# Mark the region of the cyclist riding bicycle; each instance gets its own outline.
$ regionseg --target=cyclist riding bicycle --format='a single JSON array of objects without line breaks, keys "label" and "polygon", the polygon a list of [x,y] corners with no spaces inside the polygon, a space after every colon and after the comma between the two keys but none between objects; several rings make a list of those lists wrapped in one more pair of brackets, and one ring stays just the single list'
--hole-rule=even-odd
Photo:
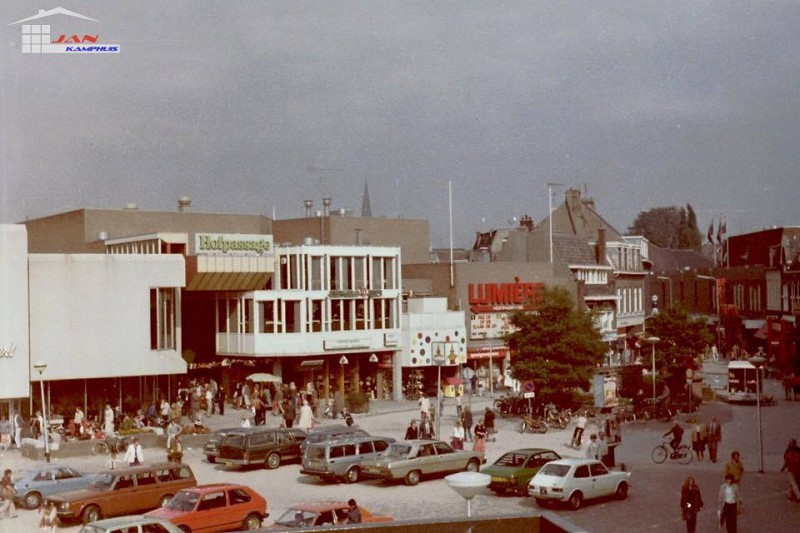
[{"label": "cyclist riding bicycle", "polygon": [[662,436],[666,437],[672,434],[672,438],[669,444],[670,444],[674,455],[681,443],[682,437],[684,431],[678,422],[676,422],[671,429]]}]

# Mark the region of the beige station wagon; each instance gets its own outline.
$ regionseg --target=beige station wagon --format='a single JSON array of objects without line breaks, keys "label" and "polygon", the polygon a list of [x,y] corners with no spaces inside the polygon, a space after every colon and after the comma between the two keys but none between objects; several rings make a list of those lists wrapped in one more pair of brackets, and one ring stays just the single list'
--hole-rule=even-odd
[{"label": "beige station wagon", "polygon": [[408,485],[416,485],[424,477],[448,474],[463,471],[477,472],[482,464],[486,462],[484,452],[454,450],[450,444],[443,441],[429,440],[399,441],[391,445],[387,451],[379,457],[362,461],[361,466],[361,472],[363,476],[388,480],[403,480]]},{"label": "beige station wagon", "polygon": [[197,486],[193,472],[188,465],[177,463],[160,463],[156,464],[105,470],[97,474],[85,489],[60,493],[46,499],[56,507],[58,519],[63,522],[72,522],[80,520],[86,524],[103,518],[142,513],[164,505],[181,489]]}]

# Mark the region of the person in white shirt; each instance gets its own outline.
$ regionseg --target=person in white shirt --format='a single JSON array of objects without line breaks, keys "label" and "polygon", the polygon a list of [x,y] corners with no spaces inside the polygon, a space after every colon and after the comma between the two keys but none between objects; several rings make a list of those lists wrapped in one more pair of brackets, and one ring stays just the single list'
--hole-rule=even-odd
[{"label": "person in white shirt", "polygon": [[728,533],[737,533],[737,522],[738,508],[741,503],[739,488],[734,479],[732,473],[725,476],[725,482],[721,485],[718,497],[718,513],[720,520],[720,527],[725,525]]},{"label": "person in white shirt", "polygon": [[597,441],[597,435],[593,433],[590,436],[590,441],[587,447],[586,457],[589,459],[595,459],[595,460],[599,459],[598,455],[599,451],[599,445]]},{"label": "person in white shirt", "polygon": [[459,450],[463,450],[463,444],[465,436],[464,428],[459,420],[456,420],[454,424],[453,431],[451,437],[451,443],[454,449]]},{"label": "person in white shirt", "polygon": [[140,444],[138,439],[134,438],[127,448],[124,459],[125,462],[132,466],[143,464],[144,459],[143,456],[141,444]]},{"label": "person in white shirt", "polygon": [[571,443],[571,447],[580,448],[582,441],[582,436],[584,432],[587,423],[587,419],[585,415],[581,412],[577,420],[577,424],[574,430]]}]

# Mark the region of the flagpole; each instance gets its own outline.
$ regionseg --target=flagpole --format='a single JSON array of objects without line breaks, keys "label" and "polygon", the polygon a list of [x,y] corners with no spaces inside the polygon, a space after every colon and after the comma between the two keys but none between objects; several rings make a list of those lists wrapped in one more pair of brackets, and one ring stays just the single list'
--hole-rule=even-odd
[{"label": "flagpole", "polygon": [[454,286],[454,276],[453,253],[453,223],[452,200],[452,184],[451,180],[448,180],[449,213],[449,243],[450,247],[449,252],[449,258],[450,266],[449,270],[450,280],[450,288],[452,289]]}]

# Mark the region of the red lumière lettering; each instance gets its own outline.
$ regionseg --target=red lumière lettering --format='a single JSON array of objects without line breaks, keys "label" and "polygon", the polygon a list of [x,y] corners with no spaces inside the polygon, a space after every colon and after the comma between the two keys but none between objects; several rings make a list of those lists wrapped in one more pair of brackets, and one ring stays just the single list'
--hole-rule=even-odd
[{"label": "red lumi\u00e8re lettering", "polygon": [[523,304],[535,297],[544,285],[540,283],[504,283],[468,284],[469,305],[498,305]]},{"label": "red lumi\u00e8re lettering", "polygon": [[82,38],[75,34],[71,36],[67,37],[65,34],[61,34],[57,40],[51,42],[54,44],[68,44],[91,43],[97,43],[100,34],[94,35],[84,34]]}]

